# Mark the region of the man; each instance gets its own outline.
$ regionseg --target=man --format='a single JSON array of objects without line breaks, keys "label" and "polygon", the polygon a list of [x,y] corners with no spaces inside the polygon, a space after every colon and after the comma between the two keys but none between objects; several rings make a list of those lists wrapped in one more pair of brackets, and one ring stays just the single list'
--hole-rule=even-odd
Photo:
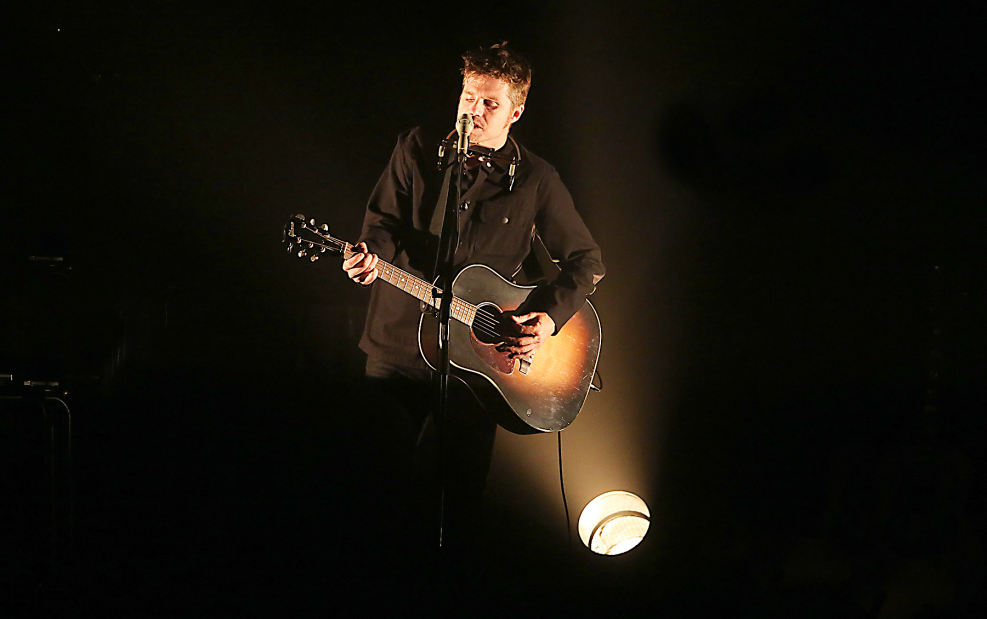
[{"label": "man", "polygon": [[[509,137],[511,127],[522,117],[532,75],[526,60],[503,43],[464,55],[463,82],[457,117],[468,113],[475,123],[469,142],[519,160],[513,180],[509,165],[499,158],[473,157],[467,162],[459,214],[460,243],[455,254],[455,268],[482,262],[509,280],[532,250],[535,231],[561,270],[555,280],[538,286],[510,318],[515,323],[514,336],[506,339],[502,347],[512,355],[531,356],[579,309],[605,273],[599,249],[573,205],[571,197],[554,168]],[[380,258],[426,280],[432,280],[437,238],[429,230],[444,181],[441,169],[452,163],[456,149],[446,149],[445,161],[438,161],[438,143],[444,135],[430,136],[420,127],[402,135],[369,201],[357,254],[343,262],[343,269],[353,281],[368,286],[376,280]],[[377,405],[387,409],[399,409],[406,438],[397,438],[392,448],[420,464],[436,395],[429,384],[431,373],[418,350],[419,301],[391,285],[373,286],[366,326],[359,346],[368,354],[367,373],[374,394],[391,400]],[[462,512],[474,518],[487,472],[495,427],[487,416],[470,404],[468,394],[451,395],[449,444],[464,448],[449,454],[447,486],[453,494],[464,492]]]}]

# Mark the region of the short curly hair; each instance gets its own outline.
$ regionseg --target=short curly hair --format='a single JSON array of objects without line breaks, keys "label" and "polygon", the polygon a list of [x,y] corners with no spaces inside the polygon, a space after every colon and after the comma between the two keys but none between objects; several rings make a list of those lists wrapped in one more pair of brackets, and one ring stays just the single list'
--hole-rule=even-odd
[{"label": "short curly hair", "polygon": [[488,47],[466,52],[463,56],[464,66],[462,73],[465,79],[474,76],[486,76],[505,81],[508,85],[508,96],[515,110],[525,103],[531,83],[531,69],[527,60],[521,55],[509,47],[506,41]]}]

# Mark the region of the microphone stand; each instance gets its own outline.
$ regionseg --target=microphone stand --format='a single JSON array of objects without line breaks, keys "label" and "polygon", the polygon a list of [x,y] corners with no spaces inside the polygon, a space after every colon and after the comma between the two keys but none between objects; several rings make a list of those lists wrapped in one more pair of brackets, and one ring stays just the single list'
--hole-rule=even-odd
[{"label": "microphone stand", "polygon": [[460,241],[459,211],[462,197],[462,183],[467,155],[467,149],[458,148],[445,206],[445,213],[437,255],[437,285],[442,290],[438,318],[439,350],[437,422],[440,496],[439,529],[439,546],[443,547],[444,535],[446,483],[446,421],[448,410],[449,381],[451,368],[449,354],[451,307],[453,296],[452,286],[455,255]]},{"label": "microphone stand", "polygon": [[[457,122],[457,131],[452,132],[439,146],[440,170],[446,148],[455,148],[457,155],[453,170],[449,177],[450,187],[446,188],[445,210],[436,259],[437,286],[442,290],[438,315],[438,385],[437,426],[438,470],[440,490],[439,521],[439,548],[443,546],[444,539],[446,480],[446,422],[448,410],[449,381],[451,368],[449,355],[453,270],[455,256],[460,240],[459,214],[462,202],[462,182],[465,170],[465,163],[469,155],[500,161],[508,165],[509,191],[513,189],[516,170],[520,160],[519,151],[515,142],[515,152],[510,155],[502,154],[492,149],[469,143],[468,137],[472,127],[472,122],[468,122],[469,128],[454,141],[451,137],[463,128]],[[460,123],[466,123],[465,114]],[[451,190],[454,183],[455,191]]]}]

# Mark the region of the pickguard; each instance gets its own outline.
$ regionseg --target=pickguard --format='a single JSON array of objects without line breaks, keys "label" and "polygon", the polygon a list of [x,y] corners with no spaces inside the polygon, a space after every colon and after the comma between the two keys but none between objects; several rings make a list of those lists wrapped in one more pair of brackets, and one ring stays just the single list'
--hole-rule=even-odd
[{"label": "pickguard", "polygon": [[491,368],[500,373],[509,375],[514,372],[516,364],[516,360],[509,357],[509,353],[497,351],[495,344],[489,344],[479,341],[471,331],[470,336],[470,342],[478,357]]}]

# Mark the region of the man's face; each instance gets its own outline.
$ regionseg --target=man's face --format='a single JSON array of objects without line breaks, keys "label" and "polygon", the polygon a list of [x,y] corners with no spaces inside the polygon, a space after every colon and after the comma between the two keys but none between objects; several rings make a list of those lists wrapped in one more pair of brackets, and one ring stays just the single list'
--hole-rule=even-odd
[{"label": "man's face", "polygon": [[524,109],[523,105],[514,109],[508,95],[508,85],[505,81],[487,76],[474,75],[465,77],[463,90],[460,98],[457,117],[461,117],[464,113],[470,114],[474,121],[474,128],[470,136],[470,142],[482,146],[495,149],[499,148],[506,143],[510,126],[519,119]]}]

